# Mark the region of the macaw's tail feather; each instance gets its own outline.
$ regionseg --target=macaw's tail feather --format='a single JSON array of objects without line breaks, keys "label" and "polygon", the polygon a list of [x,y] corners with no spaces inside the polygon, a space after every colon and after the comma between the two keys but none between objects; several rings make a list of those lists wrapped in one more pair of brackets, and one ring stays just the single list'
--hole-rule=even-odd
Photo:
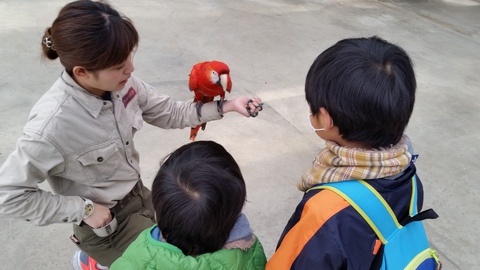
[{"label": "macaw's tail feather", "polygon": [[202,125],[197,125],[196,127],[192,127],[190,133],[190,139],[191,141],[195,141],[195,139],[201,126]]},{"label": "macaw's tail feather", "polygon": [[191,128],[190,137],[191,141],[195,141],[196,136],[197,136],[200,129],[200,128],[205,131],[206,123],[202,123],[201,125],[197,125],[196,127]]},{"label": "macaw's tail feather", "polygon": [[195,139],[198,133],[199,129],[200,126],[196,126],[198,127],[191,128],[190,135],[190,139],[191,141],[195,141]]}]

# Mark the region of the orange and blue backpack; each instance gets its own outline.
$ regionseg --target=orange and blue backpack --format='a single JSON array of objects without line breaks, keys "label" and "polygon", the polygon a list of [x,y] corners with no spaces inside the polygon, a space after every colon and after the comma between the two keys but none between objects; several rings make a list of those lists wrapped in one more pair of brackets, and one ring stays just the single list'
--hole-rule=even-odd
[{"label": "orange and blue backpack", "polygon": [[427,270],[441,269],[441,263],[435,250],[431,249],[428,240],[422,221],[425,219],[434,219],[439,216],[431,209],[418,213],[417,206],[417,199],[416,176],[411,178],[412,184],[412,192],[410,202],[410,211],[408,220],[400,224],[391,208],[381,195],[370,185],[365,180],[353,180],[319,185],[309,189],[329,189],[345,199],[365,220],[376,234],[383,246],[383,254],[378,254],[382,257],[380,269],[385,270],[410,269]]}]

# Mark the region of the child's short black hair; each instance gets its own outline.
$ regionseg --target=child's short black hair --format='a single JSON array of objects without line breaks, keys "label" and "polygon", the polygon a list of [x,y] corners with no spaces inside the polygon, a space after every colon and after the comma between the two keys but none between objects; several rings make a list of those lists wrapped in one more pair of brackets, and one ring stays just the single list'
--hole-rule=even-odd
[{"label": "child's short black hair", "polygon": [[376,36],[368,38],[359,38],[345,39],[340,41],[320,54],[309,69],[306,79],[305,89],[306,99],[313,114],[317,114],[322,106],[327,110],[343,139],[353,142],[361,142],[375,149],[382,148],[387,148],[398,143],[403,134],[413,110],[415,100],[416,82],[411,60],[403,49]]},{"label": "child's short black hair", "polygon": [[167,242],[178,247],[187,255],[196,255],[219,250],[225,243],[237,219],[241,213],[246,197],[246,186],[238,164],[222,145],[211,141],[197,141],[185,145],[171,153],[163,163],[152,185],[153,204],[155,209],[159,227],[164,238]]}]

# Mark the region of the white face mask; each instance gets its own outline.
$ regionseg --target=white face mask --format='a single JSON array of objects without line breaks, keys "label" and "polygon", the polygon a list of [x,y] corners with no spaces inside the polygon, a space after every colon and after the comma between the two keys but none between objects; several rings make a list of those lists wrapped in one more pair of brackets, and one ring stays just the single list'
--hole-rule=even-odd
[{"label": "white face mask", "polygon": [[310,113],[309,114],[307,117],[308,122],[310,125],[310,126],[314,132],[320,131],[324,131],[326,129],[322,128],[317,128],[313,127],[313,126],[311,122],[311,116],[314,114]]}]

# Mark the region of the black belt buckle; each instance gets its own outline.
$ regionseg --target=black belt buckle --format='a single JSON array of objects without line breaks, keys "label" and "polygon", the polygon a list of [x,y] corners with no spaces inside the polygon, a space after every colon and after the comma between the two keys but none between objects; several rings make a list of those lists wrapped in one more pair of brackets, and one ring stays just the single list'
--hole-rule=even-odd
[{"label": "black belt buckle", "polygon": [[137,182],[130,192],[122,199],[116,202],[118,203],[113,207],[111,209],[112,212],[116,213],[120,212],[123,208],[127,206],[127,205],[133,198],[134,197],[138,195],[140,191],[140,182]]},{"label": "black belt buckle", "polygon": [[136,185],[132,188],[131,193],[133,196],[137,196],[139,193],[139,182],[136,183],[138,184],[134,184]]}]

